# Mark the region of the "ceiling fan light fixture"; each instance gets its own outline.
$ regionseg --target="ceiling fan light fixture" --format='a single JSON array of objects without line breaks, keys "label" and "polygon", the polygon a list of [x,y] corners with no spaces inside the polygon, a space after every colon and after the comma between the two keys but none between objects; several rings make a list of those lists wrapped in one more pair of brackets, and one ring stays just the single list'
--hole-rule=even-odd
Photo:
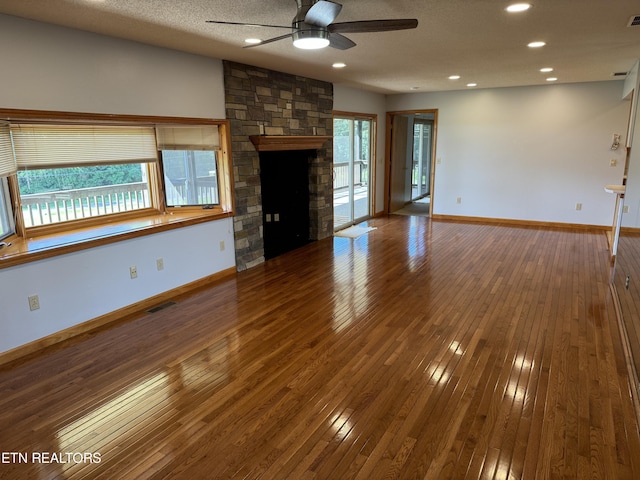
[{"label": "ceiling fan light fixture", "polygon": [[305,29],[293,33],[293,45],[297,48],[308,50],[322,49],[329,46],[330,42],[328,38],[328,33],[326,30],[314,29]]}]

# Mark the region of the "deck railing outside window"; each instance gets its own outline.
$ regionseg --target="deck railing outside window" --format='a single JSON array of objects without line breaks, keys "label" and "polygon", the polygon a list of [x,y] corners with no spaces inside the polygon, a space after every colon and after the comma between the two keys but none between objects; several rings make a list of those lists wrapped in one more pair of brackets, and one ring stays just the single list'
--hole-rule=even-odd
[{"label": "deck railing outside window", "polygon": [[[46,193],[22,195],[21,202],[25,227],[30,227],[86,218],[147,208],[151,206],[147,181],[107,186],[77,189]],[[197,178],[195,189],[198,204],[219,204],[219,197],[217,181],[215,177]],[[187,196],[187,188],[184,182],[179,182],[169,189],[167,194],[169,203],[176,205],[187,204],[184,200]]]},{"label": "deck railing outside window", "polygon": [[[349,184],[349,162],[344,162],[342,163],[334,163],[334,190],[338,190],[342,188],[346,188]],[[354,186],[368,185],[368,163],[364,161],[354,161]]]},{"label": "deck railing outside window", "polygon": [[148,184],[144,181],[135,183],[123,184],[100,187],[85,188],[47,193],[21,195],[21,203],[26,227],[45,225],[60,222],[140,209],[150,207]]}]

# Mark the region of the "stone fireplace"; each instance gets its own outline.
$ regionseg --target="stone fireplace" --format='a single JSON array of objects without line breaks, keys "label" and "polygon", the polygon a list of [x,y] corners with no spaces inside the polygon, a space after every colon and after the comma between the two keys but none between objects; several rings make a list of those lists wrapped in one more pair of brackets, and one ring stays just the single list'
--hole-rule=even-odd
[{"label": "stone fireplace", "polygon": [[318,240],[332,235],[333,227],[332,141],[333,87],[330,83],[232,62],[224,61],[224,72],[226,115],[230,122],[234,172],[236,216],[234,220],[235,247],[237,270],[245,270],[265,261],[264,230],[266,217],[263,208],[259,150],[272,152],[285,151],[288,158],[295,150],[300,152],[299,161],[308,163],[308,228],[309,240]]}]

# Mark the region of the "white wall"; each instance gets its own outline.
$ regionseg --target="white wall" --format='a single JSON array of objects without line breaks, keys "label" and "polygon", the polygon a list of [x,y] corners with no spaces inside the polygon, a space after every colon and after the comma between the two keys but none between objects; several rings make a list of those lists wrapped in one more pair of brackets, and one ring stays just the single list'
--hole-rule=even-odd
[{"label": "white wall", "polygon": [[[0,292],[0,351],[5,351],[180,286],[234,266],[232,219],[224,219],[147,236],[0,270],[0,282],[3,286]],[[33,312],[29,310],[27,296],[38,294],[41,308]],[[137,267],[138,279],[130,279],[128,268],[133,265]],[[159,271],[155,268],[158,257],[164,260],[164,269]],[[219,252],[220,241],[225,241],[225,252]]]},{"label": "white wall", "polygon": [[377,118],[376,170],[375,201],[375,213],[383,212],[384,208],[385,142],[386,122],[386,110],[385,106],[386,98],[384,95],[334,84],[334,110],[357,113],[376,114]]},{"label": "white wall", "polygon": [[2,74],[0,82],[0,107],[11,108],[83,112],[169,116],[188,116],[208,118],[225,118],[224,90],[222,61],[95,34],[27,20],[0,14],[0,59],[2,63]]},{"label": "white wall", "polygon": [[[610,151],[612,133],[625,133],[630,103],[621,99],[623,85],[620,81],[592,83],[394,95],[387,97],[387,111],[399,111],[421,109],[438,109],[437,141],[436,170],[433,200],[435,214],[468,216],[593,225],[611,225],[615,200],[613,195],[604,192],[603,185],[621,183],[624,166],[624,151]],[[617,167],[610,167],[610,159],[617,159]],[[582,203],[582,211],[575,211],[576,203]],[[461,197],[462,203],[456,204],[456,197]]]},{"label": "white wall", "polygon": [[[0,107],[7,108],[125,114],[219,118],[225,118],[222,61],[6,16],[0,14],[0,60],[3,66],[0,84]],[[160,293],[235,266],[231,218],[218,221],[165,232],[0,270],[0,353]],[[29,311],[27,296],[39,294],[41,310]],[[130,265],[138,266],[139,278],[131,281],[128,274]],[[165,270],[158,272],[155,268],[155,259],[164,258]],[[219,249],[219,241],[225,241],[225,251]]]}]

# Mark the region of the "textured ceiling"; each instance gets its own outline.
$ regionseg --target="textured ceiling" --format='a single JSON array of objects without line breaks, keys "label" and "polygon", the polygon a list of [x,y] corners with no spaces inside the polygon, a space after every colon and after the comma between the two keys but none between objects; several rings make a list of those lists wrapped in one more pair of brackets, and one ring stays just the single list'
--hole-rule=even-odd
[{"label": "textured ceiling", "polygon": [[[509,1],[490,0],[342,0],[343,8],[337,22],[386,18],[418,18],[419,26],[414,30],[369,34],[348,34],[358,46],[345,51],[328,48],[317,51],[297,50],[288,39],[254,48],[244,49],[244,39],[249,37],[268,38],[288,33],[285,29],[208,24],[204,20],[215,20],[290,25],[296,10],[296,0],[1,0],[0,13],[8,14],[212,57],[226,59],[384,93],[408,92],[413,87],[419,87],[418,91],[463,90],[469,82],[484,88],[545,84],[549,75],[538,72],[541,67],[552,67],[559,83],[613,80],[612,73],[628,71],[640,56],[640,26],[627,27],[630,17],[640,14],[640,2],[636,0],[532,0],[533,8],[524,13],[510,14],[504,11]],[[534,50],[527,47],[528,42],[542,39],[548,46]],[[348,65],[342,70],[331,69],[331,64],[340,61]],[[452,74],[460,75],[462,79],[454,81],[447,79]]]}]

